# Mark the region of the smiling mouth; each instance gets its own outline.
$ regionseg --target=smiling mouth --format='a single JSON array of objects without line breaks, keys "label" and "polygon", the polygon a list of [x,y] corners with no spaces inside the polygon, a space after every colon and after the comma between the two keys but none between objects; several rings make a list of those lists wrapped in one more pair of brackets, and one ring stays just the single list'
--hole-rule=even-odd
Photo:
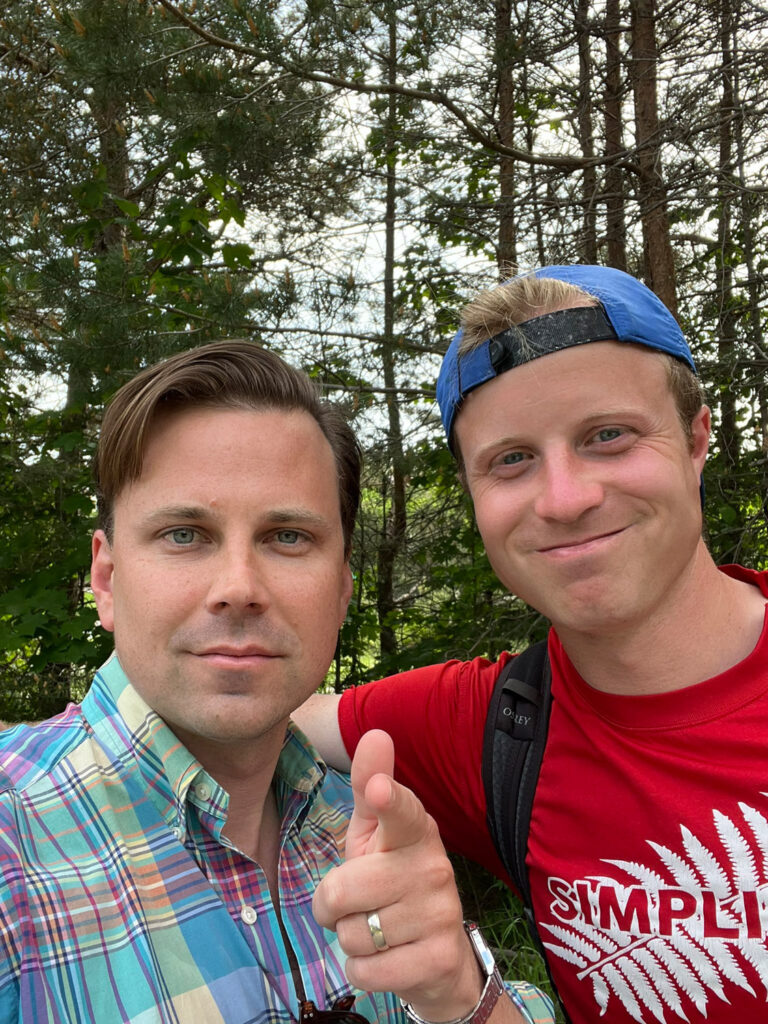
[{"label": "smiling mouth", "polygon": [[586,551],[592,547],[596,547],[624,532],[624,528],[618,528],[618,529],[590,536],[576,540],[564,541],[560,543],[547,546],[538,549],[538,554],[545,554],[562,553],[566,555],[570,553],[578,553]]}]

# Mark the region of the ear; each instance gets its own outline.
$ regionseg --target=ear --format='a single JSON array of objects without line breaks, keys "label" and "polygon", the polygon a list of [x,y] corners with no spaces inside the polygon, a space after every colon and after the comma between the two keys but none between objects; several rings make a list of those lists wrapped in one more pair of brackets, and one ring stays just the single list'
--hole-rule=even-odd
[{"label": "ear", "polygon": [[354,582],[351,570],[348,562],[344,564],[342,584],[340,595],[339,612],[339,629],[343,625],[347,612],[349,602],[350,602],[354,587]]},{"label": "ear", "polygon": [[703,405],[694,418],[691,425],[691,457],[698,474],[702,472],[707,455],[711,430],[711,411],[707,405]]},{"label": "ear", "polygon": [[104,629],[110,632],[114,630],[113,586],[114,562],[111,547],[103,530],[97,530],[94,534],[92,540],[91,587],[95,599],[101,624]]}]

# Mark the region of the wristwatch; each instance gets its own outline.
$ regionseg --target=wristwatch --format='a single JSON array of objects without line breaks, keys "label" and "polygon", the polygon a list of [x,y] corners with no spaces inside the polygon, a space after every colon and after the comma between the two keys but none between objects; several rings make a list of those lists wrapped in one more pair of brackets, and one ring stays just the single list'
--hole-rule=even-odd
[{"label": "wristwatch", "polygon": [[[501,994],[505,991],[503,981],[491,951],[478,926],[473,922],[464,921],[464,926],[481,969],[485,982],[479,1001],[468,1014],[441,1024],[485,1024],[494,1008]],[[435,1024],[417,1015],[410,1004],[400,1000],[403,1009],[410,1020],[416,1024]]]}]

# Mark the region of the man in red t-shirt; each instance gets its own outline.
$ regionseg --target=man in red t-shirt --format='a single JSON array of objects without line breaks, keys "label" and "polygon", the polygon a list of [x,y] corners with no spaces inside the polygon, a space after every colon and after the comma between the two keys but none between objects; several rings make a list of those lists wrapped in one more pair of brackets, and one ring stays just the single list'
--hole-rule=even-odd
[{"label": "man in red t-shirt", "polygon": [[[550,726],[531,819],[527,860],[534,912],[555,984],[573,1024],[667,1021],[753,1022],[768,1015],[768,643],[764,632],[768,577],[741,567],[716,568],[701,536],[700,481],[711,429],[689,348],[674,318],[648,288],[619,271],[594,266],[548,267],[490,290],[469,305],[440,372],[438,395],[443,421],[492,566],[507,588],[549,618],[553,693]],[[298,720],[342,767],[367,728],[383,728],[395,739],[397,776],[422,798],[450,847],[502,872],[487,830],[481,772],[483,730],[491,691],[506,658],[498,662],[448,662],[347,691],[339,701],[316,698]]]}]

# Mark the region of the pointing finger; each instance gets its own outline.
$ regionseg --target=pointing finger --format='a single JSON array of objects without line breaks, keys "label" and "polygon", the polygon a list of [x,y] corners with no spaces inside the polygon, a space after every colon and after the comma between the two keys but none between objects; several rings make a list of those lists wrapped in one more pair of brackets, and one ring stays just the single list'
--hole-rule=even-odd
[{"label": "pointing finger", "polygon": [[376,816],[378,824],[367,852],[388,852],[411,846],[426,839],[432,834],[437,840],[437,831],[421,802],[412,791],[385,775],[379,774],[369,779],[365,792],[366,805]]},{"label": "pointing finger", "polygon": [[388,787],[391,782],[394,768],[394,749],[392,741],[388,734],[380,730],[373,730],[362,735],[356,749],[351,768],[351,780],[354,797],[354,808],[347,833],[345,857],[350,859],[378,849],[374,839],[379,823],[375,807],[370,804],[368,797],[369,784],[376,779],[371,791],[377,801],[386,800]]}]

